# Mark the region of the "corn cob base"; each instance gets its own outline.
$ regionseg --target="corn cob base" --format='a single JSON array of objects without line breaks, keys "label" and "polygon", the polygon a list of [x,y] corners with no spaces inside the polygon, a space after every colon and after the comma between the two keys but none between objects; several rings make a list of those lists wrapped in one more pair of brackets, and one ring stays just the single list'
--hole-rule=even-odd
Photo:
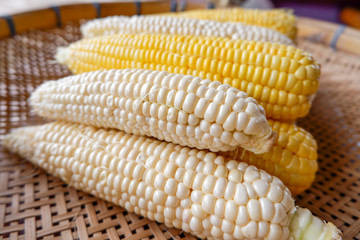
[{"label": "corn cob base", "polygon": [[285,188],[281,181],[254,167],[204,151],[186,148],[142,137],[133,136],[112,130],[100,130],[75,124],[52,123],[38,127],[21,128],[6,136],[3,142],[5,146],[18,153],[75,187],[124,207],[129,211],[133,211],[149,218],[190,232],[202,238],[206,237],[216,239],[248,239],[253,238],[276,239],[308,239],[307,236],[311,236],[315,239],[341,239],[341,233],[331,224],[327,224],[315,217],[307,210],[295,209],[289,190]]}]

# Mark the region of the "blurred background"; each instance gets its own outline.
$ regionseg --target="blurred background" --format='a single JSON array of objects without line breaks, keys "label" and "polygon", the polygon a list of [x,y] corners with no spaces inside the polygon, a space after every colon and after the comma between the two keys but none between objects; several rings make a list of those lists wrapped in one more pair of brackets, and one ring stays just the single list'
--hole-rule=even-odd
[{"label": "blurred background", "polygon": [[[250,8],[264,8],[285,7],[294,9],[295,14],[299,16],[303,16],[338,23],[343,23],[356,28],[360,28],[360,0],[213,0],[207,1],[202,0],[184,1],[178,0],[178,2],[187,2],[193,4],[207,4],[210,6],[222,7],[229,6],[238,6]],[[85,3],[102,2],[129,2],[129,0],[122,1],[120,0],[98,0],[96,1],[90,0],[13,0],[0,0],[0,16],[14,14],[29,11],[60,5]]]}]

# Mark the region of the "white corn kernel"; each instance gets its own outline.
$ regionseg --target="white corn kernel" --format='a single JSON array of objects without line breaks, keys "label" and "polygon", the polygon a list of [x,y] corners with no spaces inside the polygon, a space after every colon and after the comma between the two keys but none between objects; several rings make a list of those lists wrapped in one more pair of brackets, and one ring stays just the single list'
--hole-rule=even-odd
[{"label": "white corn kernel", "polygon": [[214,214],[219,217],[221,218],[224,217],[225,209],[225,200],[223,199],[217,199],[215,203],[214,210]]},{"label": "white corn kernel", "polygon": [[275,213],[275,209],[274,205],[269,199],[265,198],[260,198],[259,201],[261,209],[261,211],[262,219],[266,221],[270,221],[272,220]]},{"label": "white corn kernel", "polygon": [[[49,172],[78,188],[120,205],[127,210],[166,224],[170,227],[180,227],[199,237],[229,239],[239,237],[273,239],[282,239],[295,238],[299,232],[304,231],[304,236],[308,236],[313,232],[314,237],[327,233],[340,235],[337,231],[321,221],[317,220],[306,211],[295,207],[288,190],[277,178],[268,176],[255,167],[228,159],[214,153],[180,146],[146,137],[137,136],[114,130],[101,129],[83,125],[64,122],[54,122],[40,126],[21,128],[4,137],[4,145],[26,157],[32,162],[45,168]],[[71,139],[80,144],[73,145]]]},{"label": "white corn kernel", "polygon": [[203,198],[202,199],[202,207],[204,210],[205,211],[210,214],[214,212],[214,207],[216,199],[215,198],[212,194],[205,194]]}]

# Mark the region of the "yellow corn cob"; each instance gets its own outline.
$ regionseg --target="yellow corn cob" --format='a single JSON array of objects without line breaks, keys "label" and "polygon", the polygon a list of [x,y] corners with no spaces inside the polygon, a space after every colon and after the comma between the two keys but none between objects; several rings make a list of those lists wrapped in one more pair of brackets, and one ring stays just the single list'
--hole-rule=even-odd
[{"label": "yellow corn cob", "polygon": [[166,226],[180,228],[201,238],[224,239],[265,239],[270,240],[295,239],[341,239],[341,232],[331,223],[326,223],[311,214],[309,210],[295,207],[290,192],[280,180],[253,166],[223,157],[214,153],[183,147],[149,138],[124,133],[120,131],[99,129],[92,127],[68,123],[56,122],[40,126],[21,128],[4,137],[4,145],[27,158],[32,162],[78,189],[83,190],[96,196],[124,207],[127,211],[136,213],[153,220],[164,222]]},{"label": "yellow corn cob", "polygon": [[226,83],[245,92],[250,96],[255,98],[265,109],[268,118],[284,120],[289,120],[304,116],[308,113],[312,99],[311,95],[315,94],[318,87],[318,79],[320,72],[320,66],[309,54],[292,46],[242,40],[232,40],[224,38],[150,34],[137,35],[128,34],[84,39],[72,44],[66,48],[60,48],[56,57],[58,61],[65,64],[75,73],[87,72],[102,69],[110,69],[133,68],[157,70],[163,70],[173,73],[187,74]]},{"label": "yellow corn cob", "polygon": [[87,38],[92,37],[118,34],[141,33],[155,33],[172,34],[185,35],[202,36],[225,37],[233,39],[240,39],[270,42],[289,45],[293,45],[293,42],[286,36],[274,30],[262,27],[238,23],[222,22],[207,20],[203,20],[184,18],[178,18],[163,16],[134,16],[130,17],[122,16],[113,16],[105,18],[92,20],[81,26],[82,35]]},{"label": "yellow corn cob", "polygon": [[176,13],[172,13],[162,14],[162,15],[185,18],[214,20],[224,22],[241,22],[247,24],[255,25],[269,28],[277,31],[286,35],[294,40],[296,37],[297,28],[296,27],[296,19],[290,10],[281,9],[263,10],[255,9],[233,8],[225,8],[221,9],[205,9],[188,11]]},{"label": "yellow corn cob", "polygon": [[32,95],[30,99],[31,104],[37,113],[42,116],[57,120],[71,121],[99,127],[114,128],[138,135],[145,135],[187,146],[216,151],[222,151],[235,150],[237,145],[256,153],[268,152],[276,136],[267,122],[264,110],[253,98],[249,97],[243,92],[224,84],[187,75],[139,69],[114,70],[98,71],[67,77],[58,81],[47,82],[40,86]]},{"label": "yellow corn cob", "polygon": [[274,144],[268,153],[256,155],[243,149],[239,148],[235,151],[231,152],[221,153],[228,157],[231,157],[239,161],[243,161],[255,166],[281,179],[294,195],[300,193],[309,188],[315,177],[316,172],[318,168],[317,159],[317,145],[316,141],[311,134],[307,132],[293,123],[281,122],[269,120],[269,125],[278,133]]}]

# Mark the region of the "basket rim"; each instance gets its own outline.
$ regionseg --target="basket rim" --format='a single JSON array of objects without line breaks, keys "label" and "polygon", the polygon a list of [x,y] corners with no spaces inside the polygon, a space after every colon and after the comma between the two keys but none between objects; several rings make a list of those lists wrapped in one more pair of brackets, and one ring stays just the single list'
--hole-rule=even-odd
[{"label": "basket rim", "polygon": [[112,0],[108,0],[105,2],[81,3],[58,5],[14,14],[6,15],[0,15],[0,39],[11,37],[29,30],[46,29],[60,27],[70,22],[77,22],[83,19],[91,19],[115,15],[127,15],[125,16],[148,14],[166,12],[173,12],[177,10],[176,0],[175,1],[163,0],[145,0],[135,1],[127,0],[120,2],[116,2]]}]

